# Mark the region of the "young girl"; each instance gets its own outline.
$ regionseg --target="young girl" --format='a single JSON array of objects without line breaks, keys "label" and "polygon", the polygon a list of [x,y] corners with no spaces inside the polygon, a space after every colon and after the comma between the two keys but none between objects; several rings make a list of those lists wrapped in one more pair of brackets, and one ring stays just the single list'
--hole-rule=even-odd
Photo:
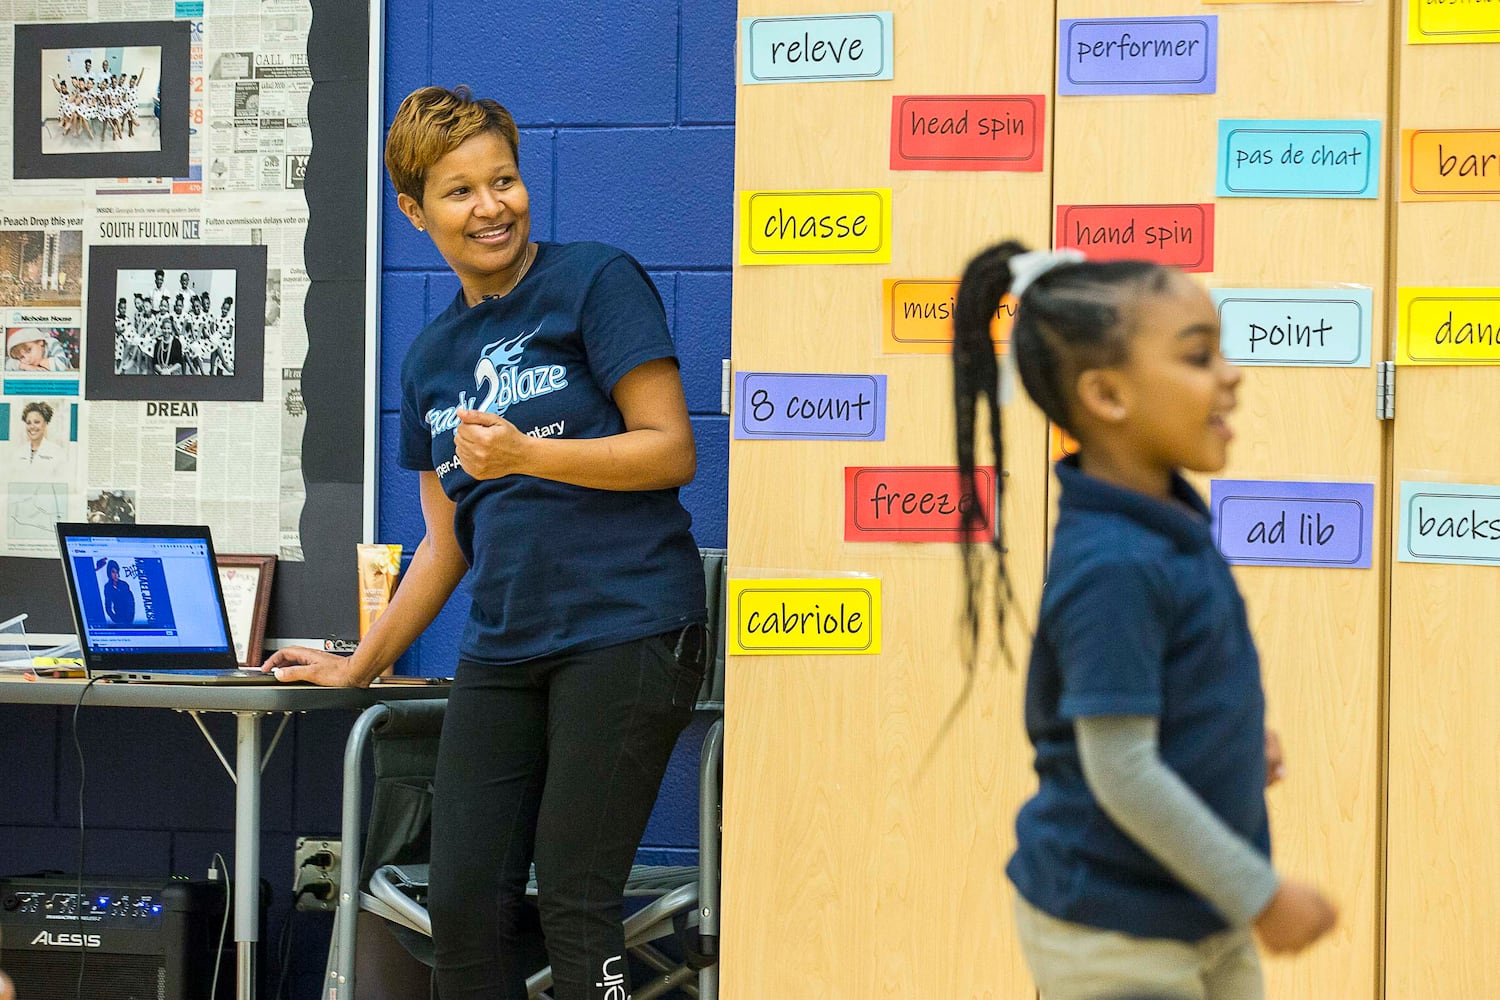
[{"label": "young girl", "polygon": [[[1256,1000],[1263,992],[1251,927],[1270,951],[1299,951],[1332,928],[1336,911],[1315,888],[1280,878],[1272,868],[1264,787],[1281,776],[1280,747],[1266,730],[1258,659],[1237,585],[1213,542],[1208,509],[1178,470],[1214,473],[1225,466],[1239,372],[1220,354],[1217,312],[1205,290],[1175,270],[1137,261],[1090,263],[1075,251],[1029,253],[1010,241],[981,253],[967,267],[957,297],[953,355],[960,473],[966,489],[973,490],[975,422],[981,398],[1000,467],[999,375],[989,330],[1001,297],[1008,291],[1018,300],[1011,338],[1012,355],[1027,393],[1051,420],[1079,441],[1079,453],[1059,463],[1060,509],[1028,672],[1025,718],[1041,786],[1017,817],[1017,849],[1006,870],[1017,888],[1017,934],[1043,1000],[1083,1000],[1135,996],[1180,1000]],[[965,549],[968,633],[977,633],[978,553]],[[970,528],[988,530],[979,504],[965,508]]]},{"label": "young girl", "polygon": [[7,359],[4,366],[5,370],[26,371],[42,371],[53,372],[70,370],[64,359],[53,355],[52,346],[55,340],[51,332],[34,327],[12,329],[7,336]]},{"label": "young girl", "polygon": [[84,78],[81,82],[75,97],[75,116],[77,124],[87,133],[90,140],[94,138],[93,128],[91,123],[99,118],[96,95],[90,78]]},{"label": "young girl", "polygon": [[136,112],[138,93],[139,73],[130,77],[127,84],[124,101],[125,107],[125,119],[128,131],[128,135],[133,137],[135,126],[139,123]]},{"label": "young girl", "polygon": [[54,77],[51,82],[58,95],[58,118],[61,129],[64,135],[68,135],[72,127],[72,110],[73,94],[69,91],[67,83],[59,76]]}]

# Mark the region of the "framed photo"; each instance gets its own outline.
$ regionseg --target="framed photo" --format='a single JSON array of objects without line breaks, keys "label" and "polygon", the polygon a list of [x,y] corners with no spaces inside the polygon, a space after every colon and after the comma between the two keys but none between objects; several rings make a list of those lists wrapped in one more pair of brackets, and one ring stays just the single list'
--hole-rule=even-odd
[{"label": "framed photo", "polygon": [[190,22],[174,21],[15,25],[14,80],[14,177],[22,179],[137,177],[186,177],[189,171],[189,132]]},{"label": "framed photo", "polygon": [[264,245],[110,245],[91,248],[88,267],[88,343],[85,375],[88,398],[110,400],[182,399],[224,401],[260,401],[264,393],[264,349],[267,249]]},{"label": "framed photo", "polygon": [[237,662],[243,667],[257,667],[262,661],[273,579],[277,560],[276,556],[232,554],[217,554],[216,565],[228,615]]}]

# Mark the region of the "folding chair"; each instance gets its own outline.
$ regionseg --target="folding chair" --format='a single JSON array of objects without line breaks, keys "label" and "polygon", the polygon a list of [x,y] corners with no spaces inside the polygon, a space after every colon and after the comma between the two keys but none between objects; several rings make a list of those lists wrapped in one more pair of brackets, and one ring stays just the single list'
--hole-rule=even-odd
[{"label": "folding chair", "polygon": [[[413,963],[432,965],[431,922],[426,906],[432,777],[446,700],[428,699],[377,704],[362,712],[346,741],[342,811],[342,869],[349,882],[341,888],[325,979],[324,1000],[373,1000],[414,996]],[[705,548],[701,552],[708,598],[710,655],[696,709],[716,716],[701,745],[699,776],[699,866],[633,866],[626,883],[626,899],[647,900],[624,921],[627,951],[655,974],[633,990],[633,1000],[654,1000],[675,989],[701,1000],[717,1000],[718,906],[724,691],[725,551]],[[362,838],[363,772],[367,752],[374,760],[374,785],[368,825]],[[553,983],[549,966],[528,977],[528,996],[544,999]],[[654,943],[674,937],[685,958],[676,961]],[[390,992],[381,992],[380,983],[359,983],[360,978],[391,978]],[[527,895],[537,893],[534,870]]]}]

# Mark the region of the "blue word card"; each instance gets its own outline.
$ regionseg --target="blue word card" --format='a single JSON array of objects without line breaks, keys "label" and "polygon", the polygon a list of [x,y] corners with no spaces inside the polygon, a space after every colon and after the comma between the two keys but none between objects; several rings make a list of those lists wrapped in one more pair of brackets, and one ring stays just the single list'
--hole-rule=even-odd
[{"label": "blue word card", "polygon": [[1398,560],[1408,562],[1500,566],[1500,487],[1489,485],[1407,481],[1400,484]]},{"label": "blue word card", "polygon": [[1217,88],[1217,15],[1196,16],[1083,19],[1063,19],[1059,26],[1057,94],[1062,95],[1121,94],[1213,94]]},{"label": "blue word card", "polygon": [[1220,119],[1216,194],[1220,197],[1312,198],[1374,199],[1378,197],[1381,144],[1381,123],[1377,120],[1313,120]]},{"label": "blue word card", "polygon": [[1370,568],[1372,564],[1372,536],[1374,520],[1374,483],[1212,480],[1210,507],[1217,546],[1227,561],[1233,564],[1321,568]]},{"label": "blue word card", "polygon": [[888,11],[773,17],[747,17],[741,19],[743,84],[885,80],[893,79],[893,14]]},{"label": "blue word card", "polygon": [[1220,318],[1222,352],[1227,359],[1240,365],[1314,367],[1369,367],[1371,359],[1373,293],[1367,285],[1317,289],[1225,288],[1209,289]]}]

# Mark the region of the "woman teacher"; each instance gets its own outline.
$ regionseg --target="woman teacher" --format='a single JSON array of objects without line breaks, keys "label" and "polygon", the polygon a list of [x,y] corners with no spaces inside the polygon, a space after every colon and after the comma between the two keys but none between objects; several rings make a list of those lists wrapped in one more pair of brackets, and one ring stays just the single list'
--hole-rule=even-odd
[{"label": "woman teacher", "polygon": [[630,992],[621,921],[623,887],[677,737],[691,715],[703,672],[706,611],[701,562],[676,490],[695,475],[696,449],[660,295],[637,263],[620,250],[594,243],[534,243],[530,238],[529,198],[517,165],[518,130],[504,107],[460,89],[426,87],[405,98],[388,135],[385,158],[404,215],[431,239],[462,285],[456,299],[415,340],[403,361],[400,464],[419,471],[425,536],[387,610],[348,659],[306,649],[284,649],[266,663],[282,679],[333,685],[364,685],[394,662],[431,621],[466,574],[473,596],[441,738],[434,788],[430,896],[439,994],[446,1000],[522,1000],[526,995],[516,931],[530,864],[536,865],[541,920],[558,1000],[611,1000]]}]

